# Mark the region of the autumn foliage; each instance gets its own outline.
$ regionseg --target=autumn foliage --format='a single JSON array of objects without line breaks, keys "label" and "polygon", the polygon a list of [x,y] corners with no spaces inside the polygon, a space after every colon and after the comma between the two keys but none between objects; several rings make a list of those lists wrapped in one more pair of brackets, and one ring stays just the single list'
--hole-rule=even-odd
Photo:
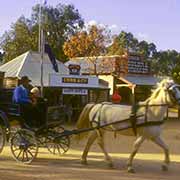
[{"label": "autumn foliage", "polygon": [[106,49],[106,43],[107,37],[104,33],[104,29],[102,28],[98,28],[98,27],[94,25],[90,27],[89,30],[85,30],[77,33],[69,38],[69,40],[65,42],[63,48],[65,55],[69,57],[69,58],[78,57],[89,57],[98,56],[104,54],[104,53]]}]

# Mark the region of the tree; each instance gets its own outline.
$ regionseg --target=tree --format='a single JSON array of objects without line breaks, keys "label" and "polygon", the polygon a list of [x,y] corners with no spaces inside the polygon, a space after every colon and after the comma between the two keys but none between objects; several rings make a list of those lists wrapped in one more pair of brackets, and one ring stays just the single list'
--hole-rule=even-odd
[{"label": "tree", "polygon": [[130,50],[131,50],[135,51],[137,47],[138,41],[133,35],[133,34],[129,32],[130,33],[124,32],[126,31],[121,31],[121,32],[117,37],[116,35],[113,42],[108,48],[108,54],[111,55],[115,55],[113,54],[120,55],[121,55]]},{"label": "tree", "polygon": [[156,47],[154,43],[149,43],[145,41],[141,41],[139,42],[137,38],[135,38],[133,34],[129,32],[130,33],[124,32],[126,31],[121,31],[121,33],[117,36],[114,38],[113,42],[108,48],[108,54],[111,55],[115,55],[113,54],[120,55],[121,55],[125,53],[130,51],[135,52],[142,55],[145,59],[151,57],[157,52]]},{"label": "tree", "polygon": [[[66,57],[63,52],[62,47],[66,39],[77,31],[77,29],[82,28],[84,23],[82,18],[77,9],[75,9],[73,5],[68,5],[58,4],[56,7],[48,6],[43,7],[42,10],[43,17],[42,26],[45,32],[46,36],[46,40],[50,45],[57,59],[65,59]],[[1,39],[1,47],[5,53],[5,61],[8,61],[25,52],[29,50],[33,50],[38,51],[38,33],[39,11],[40,5],[37,5],[32,8],[32,14],[30,19],[23,17],[19,18],[12,26],[10,31],[4,33],[3,37]]]},{"label": "tree", "polygon": [[148,46],[148,55],[147,53],[148,57],[150,57],[148,56],[153,57],[157,52],[156,45],[153,43],[149,43]]},{"label": "tree", "polygon": [[155,44],[153,43],[149,43],[143,40],[144,41],[140,41],[137,46],[137,52],[140,54],[146,59],[150,57],[153,57],[157,51],[156,48]]},{"label": "tree", "polygon": [[[32,42],[32,34],[28,24],[28,22],[30,21],[23,16],[22,17],[21,16],[13,26],[12,24],[12,30],[8,32],[5,32],[2,38],[1,48],[2,48],[5,54],[4,57],[5,61],[8,61],[14,58],[30,49],[34,50],[38,47],[33,48],[34,43],[36,46],[37,42]],[[38,40],[38,37],[37,38]]]},{"label": "tree", "polygon": [[169,50],[165,51],[160,51],[156,53],[153,57],[152,64],[152,69],[156,74],[160,75],[164,75],[168,76],[167,75],[171,76],[172,75],[172,71],[177,68],[180,64],[180,53],[176,52],[178,51],[172,50]]},{"label": "tree", "polygon": [[175,82],[179,84],[180,84],[180,65],[177,65],[172,71],[172,77]]},{"label": "tree", "polygon": [[113,44],[108,47],[108,55],[123,55],[126,50],[120,46],[118,37],[116,37],[118,36],[114,37]]},{"label": "tree", "polygon": [[98,56],[105,54],[106,50],[106,46],[109,41],[109,37],[108,34],[104,28],[93,25],[94,26],[90,26],[88,30],[85,30],[77,33],[69,38],[69,40],[65,42],[63,47],[65,55],[66,55],[70,58],[79,57],[87,57],[87,60],[91,62],[93,64],[94,68],[94,74],[97,74],[97,70],[96,68]]}]

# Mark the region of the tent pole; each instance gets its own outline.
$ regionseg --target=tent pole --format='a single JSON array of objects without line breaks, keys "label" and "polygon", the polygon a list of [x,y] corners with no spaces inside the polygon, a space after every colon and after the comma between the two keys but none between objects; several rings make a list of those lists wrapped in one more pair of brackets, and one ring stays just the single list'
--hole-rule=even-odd
[{"label": "tent pole", "polygon": [[39,54],[41,51],[41,18],[42,14],[41,16],[42,10],[41,3],[40,1],[39,10],[39,33],[38,44],[38,48]]},{"label": "tent pole", "polygon": [[41,96],[42,98],[44,94],[44,90],[43,77],[43,73],[44,69],[43,68],[44,54],[44,33],[42,28],[41,31],[41,54],[40,52],[41,56],[41,67],[40,65],[41,69],[41,80],[40,78],[41,82]]},{"label": "tent pole", "polygon": [[39,52],[41,57],[40,68],[40,76],[41,92],[41,97],[43,97],[43,88],[44,90],[43,85],[44,87],[43,82],[43,67],[44,51],[44,39],[45,41],[44,33],[42,25],[42,3],[40,0],[39,15]]}]

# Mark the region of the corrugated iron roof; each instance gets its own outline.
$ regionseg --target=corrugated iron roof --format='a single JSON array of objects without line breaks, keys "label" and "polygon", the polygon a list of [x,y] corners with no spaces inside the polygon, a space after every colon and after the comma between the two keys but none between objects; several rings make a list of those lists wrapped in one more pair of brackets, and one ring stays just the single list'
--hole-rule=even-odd
[{"label": "corrugated iron roof", "polygon": [[0,71],[6,72],[5,73],[5,77],[18,77],[19,70],[20,70],[24,61],[24,60],[29,52],[27,52],[17,57],[11,61],[8,62],[0,66]]},{"label": "corrugated iron roof", "polygon": [[130,82],[131,84],[140,85],[149,85],[153,86],[157,84],[158,81],[159,83],[159,78],[156,77],[151,75],[146,76],[144,75],[126,75],[128,76],[124,76],[122,79],[122,77],[120,78],[123,82],[124,78],[125,80]]},{"label": "corrugated iron roof", "polygon": [[[40,53],[36,52],[29,51],[19,56],[12,60],[7,63],[0,66],[0,71],[6,72],[5,73],[5,77],[17,77],[19,78],[26,75],[27,76],[32,80],[32,84],[36,86],[40,86],[40,81],[41,71],[40,73],[41,65],[41,57]],[[49,58],[47,54],[44,55],[43,68],[43,78],[44,86],[47,86],[48,84],[49,78],[49,74],[51,73],[55,73],[55,72],[52,67],[52,65]],[[62,63],[58,61],[57,62],[59,70],[59,73],[64,74],[68,74],[68,68]]]}]

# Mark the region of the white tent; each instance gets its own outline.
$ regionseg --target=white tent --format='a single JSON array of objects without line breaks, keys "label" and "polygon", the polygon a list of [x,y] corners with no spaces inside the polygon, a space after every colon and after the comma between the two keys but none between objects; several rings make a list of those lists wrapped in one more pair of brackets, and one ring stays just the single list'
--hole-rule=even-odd
[{"label": "white tent", "polygon": [[[36,86],[40,86],[40,81],[41,71],[40,73],[41,67],[41,57],[40,53],[31,51],[29,51],[4,64],[0,66],[0,71],[5,72],[5,77],[17,77],[19,78],[23,76],[27,76],[32,80],[32,84]],[[44,55],[43,66],[43,82],[44,86],[48,86],[49,78],[49,74],[55,73],[50,60],[47,54]],[[60,75],[61,74],[69,74],[69,71],[67,67],[62,63],[58,61],[57,62]]]}]

